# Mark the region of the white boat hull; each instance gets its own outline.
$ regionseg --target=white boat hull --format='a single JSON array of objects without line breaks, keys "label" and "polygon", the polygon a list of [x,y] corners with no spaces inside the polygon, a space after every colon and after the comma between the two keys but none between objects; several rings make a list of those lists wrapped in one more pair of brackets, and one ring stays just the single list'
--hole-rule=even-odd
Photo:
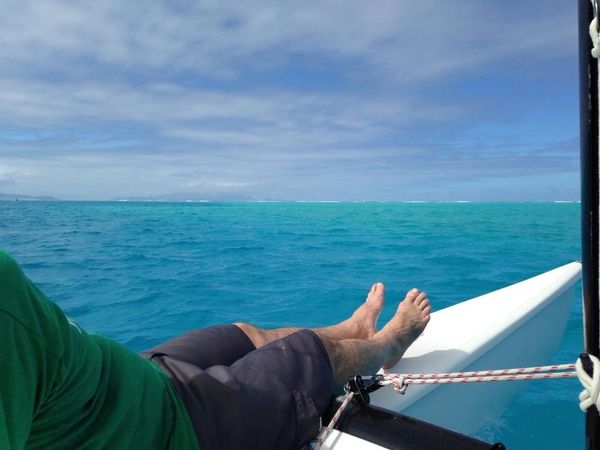
[{"label": "white boat hull", "polygon": [[[574,294],[574,286],[581,273],[581,263],[574,262],[516,284],[452,306],[433,313],[427,329],[413,344],[399,363],[387,372],[398,373],[431,373],[510,368],[546,365],[556,352],[567,323]],[[371,394],[372,404],[466,434],[473,434],[488,420],[498,417],[509,403],[525,386],[526,381],[509,381],[511,382],[422,385],[410,385],[405,395],[396,394],[390,386]],[[356,448],[382,448],[335,430],[326,443],[325,448],[345,449]]]}]

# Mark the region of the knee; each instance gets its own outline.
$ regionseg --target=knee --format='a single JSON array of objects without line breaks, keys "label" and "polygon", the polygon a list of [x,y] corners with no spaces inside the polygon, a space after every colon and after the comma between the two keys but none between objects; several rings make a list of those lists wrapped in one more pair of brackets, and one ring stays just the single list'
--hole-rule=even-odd
[{"label": "knee", "polygon": [[250,324],[241,322],[238,322],[233,324],[234,325],[241,329],[245,334],[249,336],[258,332],[258,328]]},{"label": "knee", "polygon": [[265,344],[265,338],[263,330],[260,329],[250,324],[246,323],[238,322],[240,323],[234,323],[234,325],[241,329],[246,335],[250,340],[255,347],[258,348]]}]

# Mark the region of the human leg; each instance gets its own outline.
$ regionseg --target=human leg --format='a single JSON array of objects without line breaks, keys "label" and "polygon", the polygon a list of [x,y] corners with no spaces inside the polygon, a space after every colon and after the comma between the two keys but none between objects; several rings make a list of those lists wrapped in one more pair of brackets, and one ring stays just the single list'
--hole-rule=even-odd
[{"label": "human leg", "polygon": [[[312,330],[323,342],[332,365],[335,389],[338,393],[349,377],[358,373],[374,373],[381,367],[391,367],[399,360],[408,347],[422,331],[429,320],[430,306],[426,294],[416,289],[410,290],[403,301],[399,304],[396,314],[380,332],[376,333],[375,324],[384,303],[384,284],[376,283],[372,287],[364,303],[354,312],[350,318],[336,325]],[[280,328],[272,330],[264,330],[246,323],[238,323],[233,326],[217,326],[190,332],[142,353],[145,358],[152,359],[156,356],[165,355],[172,361],[176,361],[182,371],[180,361],[190,365],[183,372],[193,371],[197,368],[205,370],[213,366],[229,366],[256,349],[288,336],[301,330],[300,328]]]},{"label": "human leg", "polygon": [[370,339],[332,339],[312,330],[301,330],[261,346],[229,366],[218,365],[202,370],[187,363],[173,360],[167,356],[159,356],[154,360],[170,374],[185,404],[198,434],[201,447],[212,448],[296,448],[315,436],[319,428],[319,419],[327,408],[333,392],[337,392],[350,376],[361,373],[366,374],[374,373],[385,363],[391,364],[399,358],[423,329],[429,319],[429,303],[425,295],[413,289],[399,306],[395,315],[382,330]]},{"label": "human leg", "polygon": [[[189,332],[158,345],[141,353],[144,358],[152,359],[160,355],[165,355],[172,359],[188,363],[203,369],[216,365],[222,365],[229,366],[250,352],[267,344],[301,330],[304,328],[291,327],[268,330],[262,329],[247,323],[237,323],[233,325],[215,326],[196,330]],[[384,287],[382,283],[374,283],[366,299],[347,320],[328,327],[319,328],[315,330],[320,335],[332,340],[338,340],[350,338],[365,339],[373,337],[376,331],[375,324],[384,303]]]},{"label": "human leg", "polygon": [[[424,329],[429,320],[431,308],[426,294],[415,288],[409,291],[404,299],[399,305],[395,315],[380,333],[376,333],[375,325],[384,301],[384,284],[376,283],[372,287],[366,300],[349,319],[334,326],[312,329],[322,340],[331,361],[336,391],[340,389],[350,376],[359,373],[374,373],[382,366],[389,368],[396,364],[408,347]],[[244,331],[257,348],[301,330],[297,328],[282,328],[271,330],[263,330],[248,324],[235,324]]]},{"label": "human leg", "polygon": [[[314,437],[319,427],[319,420],[328,406],[332,393],[332,374],[328,356],[322,341],[313,331],[296,328],[282,328],[274,330],[262,330],[246,323],[197,330],[183,335],[142,353],[142,355],[158,364],[171,378],[186,407],[202,448],[295,448]],[[383,305],[384,286],[379,282],[373,286],[366,300],[347,320],[335,325],[318,329],[318,333],[334,341],[349,338],[370,338],[376,333],[375,324]]]},{"label": "human leg", "polygon": [[[376,322],[384,304],[384,297],[385,289],[383,283],[374,283],[371,288],[364,303],[357,308],[351,317],[337,324],[327,327],[313,329],[319,336],[329,340],[358,339],[368,339],[374,336],[376,332]],[[287,327],[268,330],[262,329],[247,323],[236,323],[235,325],[243,331],[257,348],[301,330],[303,328],[293,327]]]},{"label": "human leg", "polygon": [[[183,334],[151,348],[141,352],[141,356],[147,359],[152,359],[158,356],[165,355],[173,359],[191,364],[202,369],[217,365],[229,366],[252,351],[274,341],[304,329],[297,327],[288,327],[266,330],[247,323],[236,323],[232,325],[221,325],[198,329]],[[368,304],[370,296],[366,303],[360,306],[349,319],[329,327],[318,328],[313,330],[320,335],[332,340],[338,340],[350,338],[361,338],[366,339],[375,335],[375,320],[380,310],[374,310],[373,305]]]}]

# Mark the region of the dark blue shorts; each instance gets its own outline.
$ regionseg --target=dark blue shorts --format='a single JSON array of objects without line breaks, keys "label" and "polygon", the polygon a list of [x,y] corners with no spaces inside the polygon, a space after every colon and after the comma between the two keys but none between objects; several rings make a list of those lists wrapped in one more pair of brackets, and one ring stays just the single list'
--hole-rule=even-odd
[{"label": "dark blue shorts", "polygon": [[311,330],[303,330],[256,349],[244,332],[234,325],[226,325],[192,331],[142,353],[142,356],[158,364],[171,378],[188,411],[202,449],[297,449],[314,438],[320,428],[320,420],[332,398],[332,372],[329,358],[320,338]]}]

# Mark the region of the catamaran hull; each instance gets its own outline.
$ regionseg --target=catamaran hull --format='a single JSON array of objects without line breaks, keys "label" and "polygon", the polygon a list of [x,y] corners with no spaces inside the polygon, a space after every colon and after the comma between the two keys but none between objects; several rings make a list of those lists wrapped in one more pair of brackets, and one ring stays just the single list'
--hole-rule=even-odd
[{"label": "catamaran hull", "polygon": [[[425,393],[423,397],[400,411],[405,414],[466,434],[475,433],[487,421],[498,417],[515,396],[523,390],[530,381],[513,381],[489,383],[466,383],[440,386]],[[571,288],[563,292],[542,312],[532,318],[506,337],[498,341],[494,346],[471,363],[464,366],[461,371],[523,367],[547,365],[557,349],[564,330],[575,290]],[[376,403],[388,407],[400,407],[399,402],[378,396]]]},{"label": "catamaran hull", "polygon": [[[455,305],[433,313],[427,329],[407,351],[403,359],[387,372],[398,373],[417,373],[450,372],[535,366],[548,364],[557,349],[565,329],[574,296],[574,287],[581,274],[581,263],[574,262],[516,284]],[[509,403],[526,385],[527,381],[507,381],[509,382],[418,385],[410,385],[405,395],[396,394],[390,386],[371,394],[372,404],[391,411],[401,413],[461,433],[469,434],[475,432],[488,421],[499,416]],[[384,448],[335,429],[323,448],[340,449],[372,449]]]}]

